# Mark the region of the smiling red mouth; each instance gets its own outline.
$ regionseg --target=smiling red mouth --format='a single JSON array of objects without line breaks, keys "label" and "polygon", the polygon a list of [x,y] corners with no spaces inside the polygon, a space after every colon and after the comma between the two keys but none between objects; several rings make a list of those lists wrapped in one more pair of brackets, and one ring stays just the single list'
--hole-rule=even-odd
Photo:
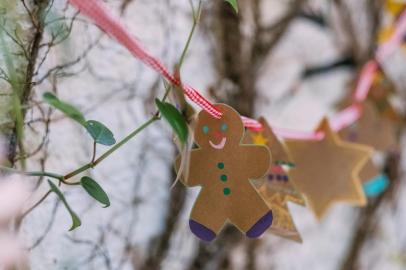
[{"label": "smiling red mouth", "polygon": [[209,144],[215,149],[219,149],[217,150],[223,149],[226,143],[226,137],[223,137],[221,141],[219,142],[221,143],[215,144],[210,140],[209,139]]}]

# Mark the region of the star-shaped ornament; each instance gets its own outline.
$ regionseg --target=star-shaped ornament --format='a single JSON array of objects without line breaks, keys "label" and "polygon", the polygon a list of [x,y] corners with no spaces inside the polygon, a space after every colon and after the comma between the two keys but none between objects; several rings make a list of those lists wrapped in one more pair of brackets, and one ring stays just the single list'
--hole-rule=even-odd
[{"label": "star-shaped ornament", "polygon": [[[272,210],[274,214],[274,220],[272,225],[270,229],[270,232],[276,235],[298,242],[302,242],[302,239],[296,227],[286,202],[291,201],[291,197],[288,200],[285,192],[277,192],[265,185],[260,188],[259,192],[264,199]],[[304,204],[303,198],[294,202],[301,205],[305,205]],[[292,195],[295,196],[301,196],[296,190]]]},{"label": "star-shaped ornament", "polygon": [[290,172],[293,182],[306,199],[308,205],[315,214],[318,219],[321,219],[332,205],[339,202],[345,202],[360,206],[364,206],[367,201],[359,177],[360,171],[368,160],[373,152],[373,148],[358,144],[342,141],[336,133],[332,131],[327,120],[323,119],[317,130],[324,132],[324,139],[317,141],[295,140],[288,140],[285,142],[292,158],[296,165]]},{"label": "star-shaped ornament", "polygon": [[391,98],[393,98],[396,93],[395,85],[391,80],[386,77],[383,71],[379,70],[374,77],[373,83],[367,97],[367,101],[370,101],[375,107],[380,116],[384,117],[398,124],[403,123],[405,118],[393,107],[391,102]]},{"label": "star-shaped ornament", "polygon": [[[391,99],[396,93],[394,83],[386,77],[384,73],[379,69],[374,76],[372,85],[368,93],[367,101],[372,104],[379,116],[391,121],[393,124],[398,125],[404,122],[404,117],[392,106]],[[340,110],[354,103],[354,92],[350,91],[342,100],[337,107]],[[353,88],[355,91],[355,86]]]},{"label": "star-shaped ornament", "polygon": [[386,152],[386,151],[398,148],[398,126],[396,123],[389,119],[380,115],[374,106],[371,102],[363,102],[363,109],[361,117],[352,125],[343,129],[339,132],[340,137],[349,141],[369,145],[375,148],[376,150]]},{"label": "star-shaped ornament", "polygon": [[305,202],[304,199],[293,184],[288,173],[289,167],[293,167],[293,163],[287,152],[285,145],[278,139],[265,119],[261,117],[258,121],[262,124],[263,128],[262,132],[247,131],[247,135],[244,139],[244,143],[251,144],[266,144],[271,151],[273,162],[266,176],[258,182],[254,182],[259,192],[273,212],[274,217],[270,232],[276,235],[299,242],[303,242],[291,216],[287,203],[292,202],[304,206]]}]

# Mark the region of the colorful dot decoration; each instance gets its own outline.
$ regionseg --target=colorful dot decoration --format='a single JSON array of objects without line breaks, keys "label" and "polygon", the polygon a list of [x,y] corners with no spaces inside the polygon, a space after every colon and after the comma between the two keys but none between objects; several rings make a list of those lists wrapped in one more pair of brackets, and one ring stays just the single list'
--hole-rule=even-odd
[{"label": "colorful dot decoration", "polygon": [[226,130],[227,132],[228,126],[228,125],[224,123],[221,125],[221,131],[225,132]]},{"label": "colorful dot decoration", "polygon": [[363,184],[363,188],[365,193],[368,197],[374,197],[378,196],[383,192],[386,190],[389,185],[389,180],[387,176],[383,174],[380,175],[374,178]]},{"label": "colorful dot decoration", "polygon": [[217,165],[217,166],[219,169],[223,169],[224,167],[224,163],[223,162],[219,162]]},{"label": "colorful dot decoration", "polygon": [[274,163],[277,165],[285,165],[292,168],[295,167],[295,163],[291,162],[282,161],[280,160],[276,160]]},{"label": "colorful dot decoration", "polygon": [[209,130],[209,128],[206,124],[205,126],[203,126],[202,130],[204,134],[208,134]]},{"label": "colorful dot decoration", "polygon": [[227,176],[225,175],[221,175],[220,178],[221,181],[226,182],[227,180]]},{"label": "colorful dot decoration", "polygon": [[223,191],[224,195],[226,195],[226,196],[231,194],[231,192],[230,188],[224,188]]},{"label": "colorful dot decoration", "polygon": [[271,181],[274,180],[287,182],[289,179],[290,178],[286,175],[272,174],[268,174],[267,178]]}]

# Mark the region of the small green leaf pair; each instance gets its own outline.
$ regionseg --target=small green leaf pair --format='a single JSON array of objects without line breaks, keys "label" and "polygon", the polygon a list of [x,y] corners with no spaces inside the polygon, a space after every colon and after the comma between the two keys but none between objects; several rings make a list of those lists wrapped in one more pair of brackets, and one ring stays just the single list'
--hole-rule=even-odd
[{"label": "small green leaf pair", "polygon": [[171,104],[166,102],[162,102],[158,99],[155,99],[156,106],[157,106],[159,111],[164,119],[168,122],[183,144],[187,141],[188,134],[188,130],[186,122],[184,118],[180,112]]},{"label": "small green leaf pair", "polygon": [[[99,184],[90,177],[85,176],[81,179],[80,183],[87,193],[96,200],[105,205],[104,207],[110,207],[110,201],[108,196]],[[55,193],[63,203],[70,215],[72,220],[72,225],[69,231],[71,231],[80,226],[81,226],[81,221],[77,214],[72,210],[65,197],[58,187],[52,182],[48,180],[49,186],[50,184],[51,191]]]},{"label": "small green leaf pair", "polygon": [[116,141],[112,132],[103,124],[97,121],[93,120],[86,121],[86,120],[82,113],[78,109],[71,105],[65,102],[58,99],[54,94],[48,92],[43,95],[44,102],[46,102],[80,124],[85,127],[87,131],[91,136],[96,143],[108,146],[115,145]]}]

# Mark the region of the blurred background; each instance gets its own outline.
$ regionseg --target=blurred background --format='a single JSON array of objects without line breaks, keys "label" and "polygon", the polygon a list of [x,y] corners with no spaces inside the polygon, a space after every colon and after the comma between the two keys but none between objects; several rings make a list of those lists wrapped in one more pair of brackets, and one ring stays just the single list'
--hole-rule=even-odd
[{"label": "blurred background", "polygon": [[[377,197],[370,199],[367,208],[355,208],[345,204],[335,205],[322,221],[318,221],[308,208],[293,204],[288,205],[303,240],[302,244],[267,233],[259,240],[249,240],[232,228],[226,228],[215,242],[203,244],[193,236],[188,227],[188,217],[199,188],[186,188],[179,184],[170,189],[176,177],[173,171],[173,162],[178,154],[170,127],[164,121],[158,121],[144,130],[123,147],[86,174],[99,182],[110,197],[111,206],[104,209],[81,189],[65,185],[61,187],[69,204],[81,218],[82,226],[68,233],[71,220],[62,203],[53,193],[21,220],[16,233],[21,245],[27,250],[28,268],[35,269],[344,269],[406,269],[406,188],[403,173],[406,164],[402,158],[404,121],[397,122],[399,146],[375,153],[374,161],[390,178],[389,188]],[[181,70],[182,81],[196,88],[211,101],[229,103],[242,114],[253,118],[264,116],[273,126],[308,131],[313,130],[324,115],[332,115],[353,91],[361,68],[373,55],[378,45],[386,39],[406,4],[399,0],[238,0],[239,14],[235,13],[229,4],[219,0],[204,0],[202,4],[201,16]],[[162,79],[63,0],[0,0],[0,20],[2,32],[0,42],[0,129],[7,147],[6,151],[8,162],[19,169],[21,159],[25,160],[28,171],[48,171],[65,174],[90,161],[93,154],[93,142],[81,126],[44,103],[41,96],[46,92],[54,92],[59,98],[76,106],[86,117],[105,123],[119,141],[155,113],[154,97],[163,97],[165,91]],[[193,11],[200,3],[195,0],[106,0],[110,11],[121,18],[127,29],[155,56],[172,69],[179,59],[193,24]],[[403,115],[406,92],[406,49],[401,46],[381,64],[381,79],[373,87],[384,88],[397,115]],[[12,77],[18,82],[22,110],[25,115],[23,126],[25,154],[19,151],[15,115],[10,112],[15,104],[12,94],[17,85],[10,83]],[[50,189],[45,177],[35,177],[25,181],[31,194],[25,208],[29,209]],[[108,148],[101,146],[97,150],[100,154]]]}]

